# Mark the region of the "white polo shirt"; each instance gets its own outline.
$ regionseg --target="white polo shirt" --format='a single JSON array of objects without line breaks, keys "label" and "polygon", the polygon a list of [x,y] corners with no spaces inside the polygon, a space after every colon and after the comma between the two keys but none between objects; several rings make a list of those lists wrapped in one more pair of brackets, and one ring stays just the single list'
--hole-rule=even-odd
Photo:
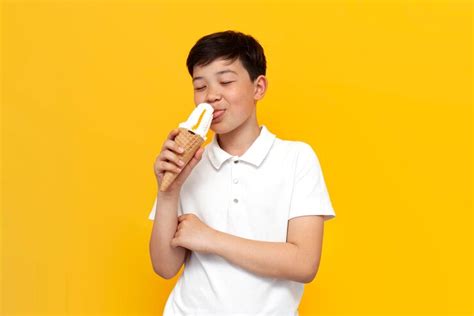
[{"label": "white polo shirt", "polygon": [[[335,217],[318,158],[310,145],[300,141],[283,140],[278,138],[262,124],[260,135],[242,156],[233,156],[220,148],[215,135],[211,143],[206,147],[202,157],[182,186],[179,199],[178,215],[189,213],[194,213],[207,225],[217,230],[248,239],[275,242],[287,242],[288,220],[297,216],[310,215],[321,215],[327,220]],[[304,283],[281,279],[260,276],[231,263],[217,255],[192,252],[187,261],[185,267],[167,301],[163,312],[163,316],[182,315],[289,315],[298,315],[298,308],[304,289]],[[154,220],[156,199],[148,218]]]}]

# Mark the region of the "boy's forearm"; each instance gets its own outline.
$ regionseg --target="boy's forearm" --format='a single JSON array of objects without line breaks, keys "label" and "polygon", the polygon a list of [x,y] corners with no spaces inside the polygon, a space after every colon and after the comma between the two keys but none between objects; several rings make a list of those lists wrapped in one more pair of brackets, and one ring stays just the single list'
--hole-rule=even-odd
[{"label": "boy's forearm", "polygon": [[315,277],[311,275],[310,269],[305,264],[306,261],[299,257],[303,254],[296,245],[288,242],[272,242],[253,240],[243,238],[219,231],[216,231],[215,243],[211,247],[211,252],[224,258],[230,262],[254,273],[262,276],[290,280],[303,283],[308,283]]},{"label": "boy's forearm", "polygon": [[177,211],[179,200],[179,195],[171,195],[160,191],[157,197],[155,216],[149,247],[150,254],[154,270],[159,275],[167,279],[172,278],[180,269],[184,261],[186,253],[186,249],[182,247],[171,248],[170,242],[176,231],[178,223],[177,216]]}]

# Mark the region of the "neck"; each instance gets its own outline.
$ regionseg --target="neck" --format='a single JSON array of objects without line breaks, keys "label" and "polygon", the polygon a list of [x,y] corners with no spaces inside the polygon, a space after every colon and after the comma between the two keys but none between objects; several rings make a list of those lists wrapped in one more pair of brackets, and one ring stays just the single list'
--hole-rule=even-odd
[{"label": "neck", "polygon": [[242,156],[258,137],[260,134],[261,129],[258,124],[255,118],[249,120],[234,130],[228,133],[216,135],[219,146],[225,151],[230,154],[234,156]]}]

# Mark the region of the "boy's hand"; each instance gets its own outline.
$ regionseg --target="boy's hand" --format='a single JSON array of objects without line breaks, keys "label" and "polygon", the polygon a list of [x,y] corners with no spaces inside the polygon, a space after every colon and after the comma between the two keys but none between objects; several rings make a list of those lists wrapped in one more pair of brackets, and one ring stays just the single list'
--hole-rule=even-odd
[{"label": "boy's hand", "polygon": [[213,242],[217,231],[213,229],[204,223],[194,214],[190,213],[191,214],[185,214],[178,217],[178,226],[174,237],[171,241],[171,246],[174,247],[180,246],[190,250],[199,252],[210,253],[210,246]]}]

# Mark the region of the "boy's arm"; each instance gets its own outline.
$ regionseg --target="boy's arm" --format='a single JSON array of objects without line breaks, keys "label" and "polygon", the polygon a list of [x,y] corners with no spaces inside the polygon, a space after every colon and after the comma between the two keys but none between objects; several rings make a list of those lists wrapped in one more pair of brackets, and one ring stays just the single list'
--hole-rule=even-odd
[{"label": "boy's arm", "polygon": [[185,259],[188,249],[181,247],[171,247],[170,242],[176,231],[178,223],[177,214],[179,199],[179,194],[169,194],[160,190],[157,199],[155,217],[153,224],[152,232],[149,247],[150,254],[154,271],[163,278],[169,279],[175,276],[179,271]]},{"label": "boy's arm", "polygon": [[271,242],[246,239],[219,231],[216,231],[215,243],[211,247],[211,252],[224,258],[230,262],[261,276],[291,280],[303,283],[308,283],[313,280],[318,270],[321,253],[323,236],[324,220],[323,216],[301,216],[293,218],[288,221],[288,227],[287,242]]}]

